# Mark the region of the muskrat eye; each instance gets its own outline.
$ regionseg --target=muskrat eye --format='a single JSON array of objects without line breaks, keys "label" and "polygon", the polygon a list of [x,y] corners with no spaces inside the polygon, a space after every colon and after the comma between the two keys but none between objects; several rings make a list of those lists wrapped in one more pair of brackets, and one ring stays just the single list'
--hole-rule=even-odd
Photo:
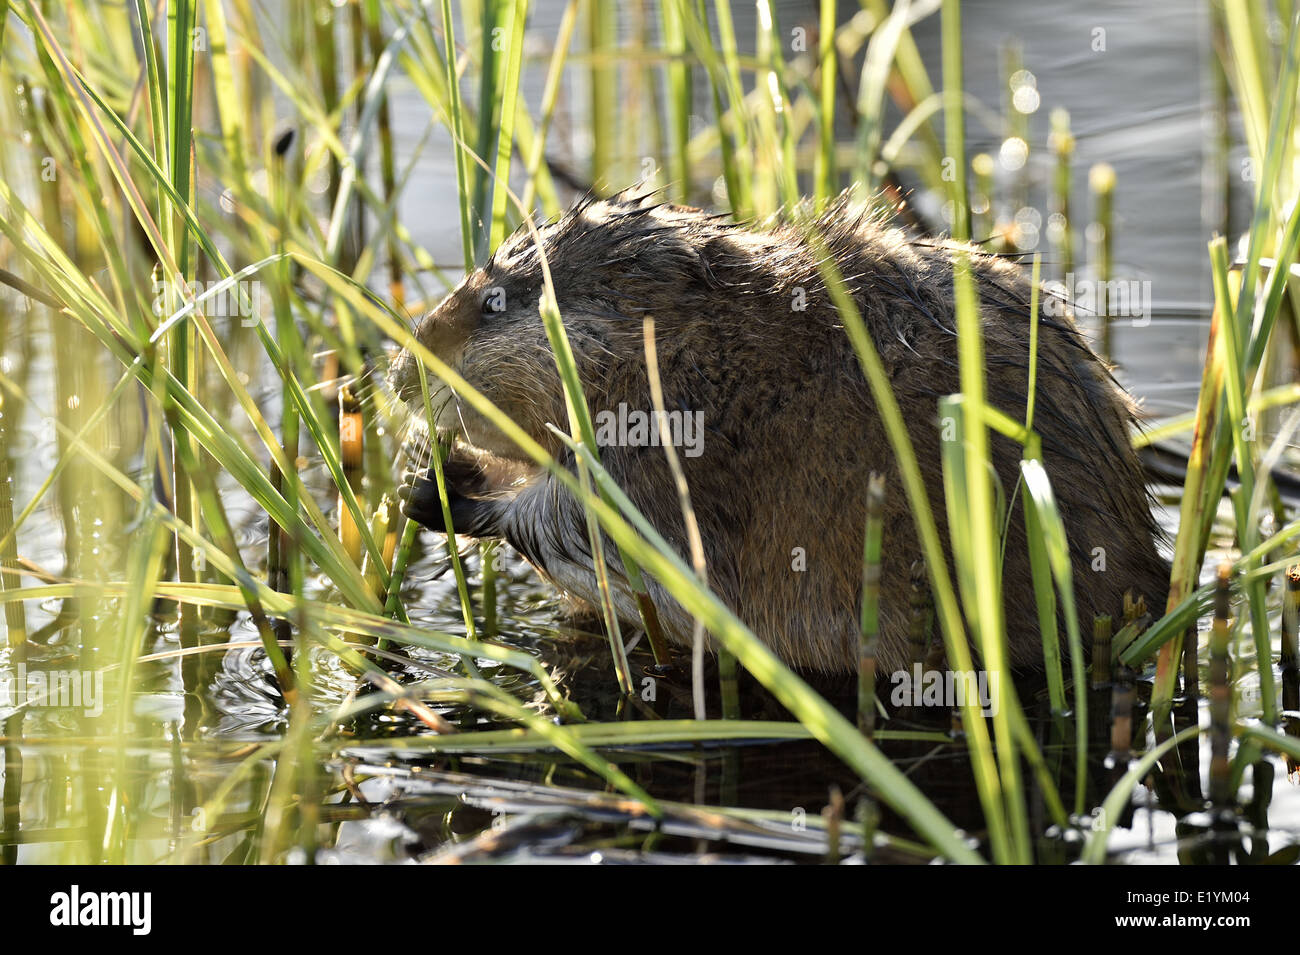
[{"label": "muskrat eye", "polygon": [[500,313],[506,310],[506,296],[505,289],[499,286],[492,286],[485,291],[481,304],[481,313],[486,316]]}]

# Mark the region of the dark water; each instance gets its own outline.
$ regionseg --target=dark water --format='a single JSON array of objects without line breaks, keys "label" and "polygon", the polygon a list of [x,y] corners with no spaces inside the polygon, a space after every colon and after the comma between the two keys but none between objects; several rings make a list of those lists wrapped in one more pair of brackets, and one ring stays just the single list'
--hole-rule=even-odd
[{"label": "dark water", "polygon": [[[827,854],[822,814],[836,786],[844,799],[843,855],[885,862],[926,861],[908,845],[909,831],[832,755],[811,741],[625,749],[606,752],[638,783],[671,805],[667,822],[656,828],[582,766],[552,753],[437,754],[411,743],[425,731],[411,719],[385,712],[350,720],[336,729],[336,755],[321,766],[322,820],[330,829],[320,860],[343,862],[529,860],[600,862],[819,861]],[[1203,3],[1180,0],[1162,4],[966,2],[966,88],[996,112],[1004,99],[1003,50],[1016,41],[1042,101],[1030,118],[1026,198],[1045,215],[1047,111],[1068,107],[1077,144],[1073,201],[1077,216],[1087,215],[1087,168],[1103,159],[1117,170],[1115,272],[1151,282],[1153,315],[1149,325],[1116,327],[1114,356],[1122,379],[1152,415],[1165,416],[1194,407],[1211,297],[1204,245],[1214,231],[1242,227],[1241,192],[1230,173],[1245,155],[1238,140],[1226,156],[1218,151],[1208,18]],[[141,860],[165,858],[188,838],[192,810],[233,773],[248,745],[284,734],[284,709],[268,683],[260,650],[231,650],[205,662],[203,698],[184,698],[175,663],[157,664],[136,712],[148,729],[130,757],[139,800],[154,818],[155,829],[138,834]],[[1254,801],[1254,816],[1224,831],[1198,811],[1209,760],[1208,745],[1197,742],[1163,764],[1110,841],[1126,862],[1257,861],[1300,844],[1300,801],[1289,766],[1266,759],[1247,772],[1241,798]],[[502,641],[541,657],[590,718],[616,720],[648,715],[616,697],[605,637],[559,627],[554,596],[516,559],[501,586]],[[29,718],[23,750],[21,862],[75,857],[71,779],[88,758],[71,740],[77,724],[50,710]],[[440,262],[456,263],[460,254],[454,166],[448,137],[435,127],[400,204],[401,219]],[[884,751],[957,824],[978,840],[983,825],[961,742],[884,741]],[[251,859],[253,831],[265,798],[270,768],[261,764],[233,784],[224,808],[225,834],[191,850],[191,858],[216,861]],[[407,603],[414,621],[455,633],[464,631],[441,545],[426,536],[427,551],[408,573]],[[12,453],[19,462],[18,499],[36,489],[53,435],[33,416],[23,421]],[[399,79],[393,90],[399,168],[425,134],[429,107]],[[54,513],[38,514],[20,538],[20,551],[42,566],[61,566],[62,540]],[[266,519],[231,487],[231,510],[250,558],[265,551]],[[316,666],[326,705],[342,705],[354,687],[352,678],[322,654]],[[660,718],[689,716],[689,687],[665,681],[648,707]],[[561,3],[535,2],[530,27],[544,56],[557,28]],[[557,159],[581,168],[579,124],[559,120],[551,139]],[[1116,774],[1099,742],[1090,771],[1089,806],[1096,806]],[[777,703],[745,680],[744,717],[784,719]],[[918,24],[916,38],[938,81],[938,16]],[[997,155],[1003,134],[972,119],[967,149]],[[1068,861],[1077,855],[1077,840],[1047,836],[1037,848],[1042,861]],[[1034,722],[1049,758],[1069,763],[1069,750],[1049,719]],[[779,21],[786,28],[815,21],[814,4],[778,2]],[[256,640],[247,618],[219,621],[211,639]],[[522,700],[537,689],[512,671],[484,670]],[[948,729],[897,712],[886,728],[942,733]],[[855,813],[880,813],[876,838],[865,850]],[[526,73],[526,94],[536,106],[544,68],[533,62]],[[33,629],[54,622],[59,604],[28,608]],[[161,619],[152,650],[176,648],[174,625]],[[849,713],[853,688],[840,684],[818,686]],[[1104,691],[1090,703],[1103,741],[1110,698]],[[1257,710],[1257,689],[1248,680],[1238,686],[1243,716]],[[563,108],[582,111],[584,90],[577,79],[566,86]],[[51,377],[50,355],[37,343],[32,381]],[[752,38],[752,10],[737,4],[737,31]],[[1035,832],[1052,831],[1042,804],[1030,806]],[[638,682],[651,659],[640,648],[631,654]],[[178,760],[173,735],[183,726],[188,758]],[[917,209],[938,219],[938,206],[916,193]],[[415,650],[418,662],[445,667],[452,661]],[[744,809],[724,816],[693,809],[692,805]],[[1093,50],[1098,29],[1105,31],[1105,51]],[[1170,527],[1177,513],[1164,506],[1159,516]],[[479,719],[452,708],[452,719]],[[328,483],[319,466],[308,477]]]}]

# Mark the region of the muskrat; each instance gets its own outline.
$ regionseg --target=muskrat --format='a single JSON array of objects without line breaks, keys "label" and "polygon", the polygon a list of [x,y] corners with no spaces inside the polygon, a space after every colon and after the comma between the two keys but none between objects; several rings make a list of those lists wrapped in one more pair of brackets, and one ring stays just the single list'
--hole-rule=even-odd
[{"label": "muskrat", "polygon": [[[702,537],[710,586],[771,649],[792,666],[820,671],[856,669],[867,483],[873,469],[886,475],[878,673],[907,668],[910,570],[920,551],[904,489],[870,391],[802,228],[783,222],[737,226],[720,216],[624,193],[609,199],[586,198],[539,231],[563,320],[593,416],[652,412],[642,318],[653,315],[665,407],[702,422],[702,440],[679,456]],[[1120,614],[1129,589],[1162,609],[1169,584],[1142,470],[1129,442],[1136,408],[1067,317],[1041,314],[1035,424],[1072,551],[1075,592],[1085,634],[1094,614]],[[938,399],[958,390],[951,241],[915,239],[841,197],[815,221],[876,345],[907,423],[941,535],[947,543]],[[562,387],[539,313],[543,271],[533,235],[522,228],[417,324],[415,337],[569,468],[574,459],[546,424],[568,427]],[[566,489],[436,380],[437,430],[457,436],[446,467],[457,534],[504,539],[578,604],[599,605],[584,512]],[[1017,265],[969,246],[984,328],[988,400],[1013,419],[1025,420],[1030,331],[1030,285]],[[998,435],[991,452],[1010,513],[1003,573],[1011,663],[1019,669],[1043,662],[1022,508],[1016,496],[1020,447]],[[680,554],[689,554],[680,502],[662,446],[630,437],[599,449],[603,464],[637,507]],[[427,527],[444,529],[436,487],[426,471],[409,478],[401,491],[405,513]],[[668,638],[681,646],[692,642],[692,619],[660,586],[647,581]],[[417,362],[405,351],[395,359],[389,378],[400,399],[421,404]],[[621,619],[638,620],[637,605],[612,556],[616,608]]]}]

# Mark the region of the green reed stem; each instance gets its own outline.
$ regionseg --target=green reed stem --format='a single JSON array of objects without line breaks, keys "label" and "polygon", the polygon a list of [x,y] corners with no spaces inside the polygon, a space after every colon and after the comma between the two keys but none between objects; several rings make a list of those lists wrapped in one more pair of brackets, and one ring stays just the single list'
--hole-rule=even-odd
[{"label": "green reed stem", "polygon": [[[444,464],[451,451],[450,446],[443,443],[438,434],[436,427],[437,419],[432,406],[428,386],[428,378],[422,363],[418,371],[425,417],[429,431],[430,448],[429,463],[436,482],[446,534],[446,546],[456,582],[462,616],[468,640],[477,640],[473,610],[466,573],[460,558],[452,520]],[[469,674],[478,676],[473,660],[467,656],[462,656],[461,661]]]},{"label": "green reed stem", "polygon": [[[963,404],[971,413],[963,414],[965,514],[949,500],[950,528],[956,554],[965,549],[967,575],[963,596],[967,606],[976,610],[968,615],[985,668],[998,676],[999,689],[1005,690],[1009,672],[997,545],[998,533],[989,463],[989,442],[985,419],[984,355],[980,314],[967,252],[957,251],[953,256],[959,372]],[[953,237],[961,241],[969,238],[969,208],[962,94],[963,74],[960,5],[954,0],[943,0],[942,17],[946,144],[955,172],[950,191],[953,209]],[[1030,854],[1027,819],[1008,707],[1003,702],[993,716],[1006,824],[1006,849],[1011,857],[1027,862]]]},{"label": "green reed stem", "polygon": [[820,0],[818,118],[819,144],[814,174],[816,208],[820,211],[837,190],[838,174],[835,156],[835,110],[838,74],[838,60],[835,43],[837,3],[833,0]]},{"label": "green reed stem", "polygon": [[[609,188],[613,171],[615,134],[618,124],[616,115],[617,107],[618,72],[616,66],[617,54],[618,4],[589,2],[587,12],[587,48],[593,56],[588,76],[590,109],[591,151],[590,181],[598,193]],[[667,6],[675,0],[667,0]]]},{"label": "green reed stem", "polygon": [[690,64],[686,60],[686,32],[684,19],[687,15],[684,8],[691,0],[660,0],[659,7],[663,51],[669,59],[665,67],[666,99],[670,143],[667,193],[681,203],[689,202],[691,193],[691,165],[689,160],[690,124],[693,88]]},{"label": "green reed stem", "polygon": [[1070,114],[1063,108],[1056,108],[1051,112],[1049,146],[1055,158],[1055,162],[1049,206],[1052,215],[1061,217],[1058,227],[1050,236],[1053,254],[1059,264],[1059,272],[1064,282],[1074,271],[1074,240],[1070,198],[1072,182],[1072,161],[1075,148],[1075,140],[1070,128]]},{"label": "green reed stem", "polygon": [[[1113,167],[1106,163],[1097,163],[1090,169],[1088,181],[1094,200],[1095,209],[1093,226],[1096,233],[1093,246],[1093,274],[1101,289],[1111,280],[1113,269],[1113,203],[1116,175]],[[1098,296],[1098,319],[1101,325],[1102,355],[1108,359],[1113,355],[1112,320],[1108,304]]]},{"label": "green reed stem", "polygon": [[873,472],[869,479],[866,504],[866,516],[860,623],[858,707],[858,728],[870,740],[874,730],[876,700],[875,688],[876,668],[876,645],[879,633],[879,612],[885,484],[884,476]]},{"label": "green reed stem", "polygon": [[449,0],[441,0],[441,8],[444,43],[443,59],[446,70],[446,86],[449,102],[449,113],[456,172],[460,213],[464,269],[469,270],[475,261],[471,179],[463,123],[464,112],[461,100],[457,63],[454,23]]},{"label": "green reed stem", "polygon": [[[1250,552],[1259,540],[1259,519],[1253,508],[1255,483],[1254,440],[1254,425],[1245,412],[1245,397],[1239,383],[1243,380],[1237,334],[1223,334],[1217,339],[1224,355],[1225,393],[1234,455],[1236,459],[1240,487],[1234,498],[1238,533],[1243,551]],[[1269,723],[1277,720],[1270,634],[1265,603],[1264,580],[1251,578],[1245,584],[1250,612],[1251,626],[1258,656],[1261,700],[1264,717]],[[1226,242],[1221,236],[1210,242],[1210,259],[1217,307],[1227,315],[1231,308],[1228,280]],[[1249,574],[1255,559],[1248,556],[1244,572]]]},{"label": "green reed stem", "polygon": [[[527,179],[520,205],[525,214],[533,209],[537,190],[537,178],[545,157],[547,138],[557,105],[566,59],[576,24],[579,0],[568,0],[562,15],[552,56],[548,70],[541,102],[541,120],[534,134],[527,162]],[[560,212],[557,208],[545,210],[548,216]]]}]

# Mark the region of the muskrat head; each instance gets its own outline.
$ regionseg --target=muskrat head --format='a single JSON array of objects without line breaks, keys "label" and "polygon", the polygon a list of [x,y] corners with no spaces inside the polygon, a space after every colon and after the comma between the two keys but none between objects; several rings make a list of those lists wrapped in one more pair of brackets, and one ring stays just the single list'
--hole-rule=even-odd
[{"label": "muskrat head", "polygon": [[[435,307],[417,322],[413,336],[430,352],[535,438],[546,420],[558,420],[547,412],[555,375],[538,309],[541,281],[519,268],[504,246],[483,267],[472,272]],[[436,429],[444,436],[457,435],[473,446],[505,457],[519,457],[519,448],[430,369],[428,387]],[[399,399],[408,403],[419,416],[424,414],[418,361],[408,348],[402,350],[392,364],[388,379]]]},{"label": "muskrat head", "polygon": [[[713,217],[623,193],[611,199],[586,198],[557,220],[532,231],[524,227],[501,244],[485,265],[466,277],[442,302],[415,325],[415,338],[554,455],[561,446],[546,424],[566,425],[567,417],[561,384],[538,305],[544,290],[544,258],[586,395],[593,410],[631,397],[626,388],[646,385],[641,315],[680,312],[684,295],[712,278],[700,252],[701,242],[713,239]],[[465,443],[498,456],[521,459],[519,447],[445,383],[431,376],[429,385],[438,431],[457,434]],[[388,379],[399,397],[419,411],[422,400],[417,360],[405,349],[394,361]]]}]

